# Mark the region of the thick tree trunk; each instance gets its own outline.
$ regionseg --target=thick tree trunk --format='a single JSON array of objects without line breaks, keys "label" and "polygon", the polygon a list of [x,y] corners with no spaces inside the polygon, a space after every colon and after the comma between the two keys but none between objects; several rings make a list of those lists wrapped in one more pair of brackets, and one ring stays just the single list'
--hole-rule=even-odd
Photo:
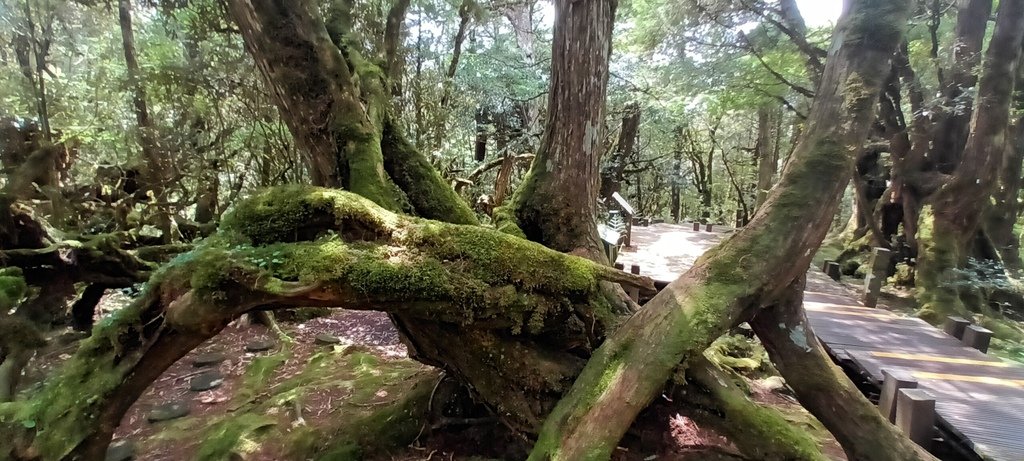
[{"label": "thick tree trunk", "polygon": [[658,394],[676,366],[697,356],[716,338],[736,323],[749,308],[771,303],[784,295],[788,287],[807,270],[814,250],[824,238],[873,117],[873,109],[909,13],[909,1],[865,0],[852,2],[839,24],[804,136],[777,185],[750,224],[696,262],[689,271],[654,298],[604,342],[589,361],[571,389],[547,419],[530,459],[607,459],[638,413]]},{"label": "thick tree trunk", "polygon": [[1021,212],[1019,200],[1022,184],[1022,166],[1024,166],[1024,131],[1021,127],[1023,120],[1018,120],[1014,127],[1010,128],[1011,140],[1005,147],[999,175],[999,182],[997,190],[993,195],[994,202],[987,214],[985,231],[998,251],[1004,267],[1012,272],[1024,269],[1024,263],[1021,259],[1020,237],[1014,228]]},{"label": "thick tree trunk", "polygon": [[231,0],[228,4],[230,13],[238,24],[247,47],[272,90],[281,114],[297,142],[302,147],[313,184],[350,190],[392,210],[408,208],[420,216],[470,224],[477,222],[475,215],[433,168],[424,156],[405,140],[390,113],[390,97],[388,79],[380,77],[380,68],[362,58],[355,43],[350,43],[346,26],[350,18],[341,17],[327,27],[316,8],[308,1],[260,0]]},{"label": "thick tree trunk", "polygon": [[1024,0],[1008,0],[1000,3],[994,34],[987,51],[978,87],[978,97],[971,121],[970,134],[964,154],[955,172],[926,203],[919,224],[920,255],[916,280],[923,317],[934,322],[942,321],[946,315],[954,312],[965,313],[966,308],[960,299],[954,271],[965,264],[989,201],[1003,157],[1018,59],[1021,53],[1021,43],[1024,38]]},{"label": "thick tree trunk", "polygon": [[538,153],[528,174],[514,196],[510,205],[520,228],[529,239],[563,252],[579,252],[594,258],[603,258],[596,227],[600,159],[604,149],[605,102],[616,0],[589,0],[585,2],[555,0],[556,18],[554,30],[552,66],[548,108],[549,116]]},{"label": "thick tree trunk", "polygon": [[[1022,167],[1024,167],[1024,118],[1018,117],[1008,129],[1008,136],[1000,168],[998,188],[993,194],[993,205],[986,214],[985,231],[998,251],[1005,268],[1015,272],[1024,270],[1024,266],[1020,254],[1020,237],[1014,228],[1020,215],[1020,194],[1022,186]],[[1024,109],[1024,88],[1020,88],[1024,80],[1024,66],[1019,61],[1015,89],[1014,106],[1017,111]]]},{"label": "thick tree trunk", "polygon": [[965,0],[958,2],[957,21],[954,32],[956,39],[952,47],[952,64],[949,75],[949,80],[942,89],[943,104],[945,108],[934,128],[930,159],[938,170],[944,173],[952,173],[959,163],[966,144],[973,106],[973,100],[970,96],[970,90],[976,86],[978,82],[976,71],[982,60],[982,47],[992,9],[993,0]]}]

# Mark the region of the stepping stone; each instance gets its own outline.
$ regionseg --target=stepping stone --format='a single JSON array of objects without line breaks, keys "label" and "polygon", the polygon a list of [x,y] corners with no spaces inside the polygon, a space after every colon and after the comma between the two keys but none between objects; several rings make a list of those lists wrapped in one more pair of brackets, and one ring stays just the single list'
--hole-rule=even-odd
[{"label": "stepping stone", "polygon": [[193,367],[197,368],[201,368],[216,365],[223,362],[227,359],[226,355],[220,352],[211,352],[209,353],[201,354],[195,357],[193,361]]},{"label": "stepping stone", "polygon": [[152,423],[172,420],[186,416],[190,413],[190,403],[183,401],[175,401],[156,406],[150,412],[147,417],[147,420]]},{"label": "stepping stone", "polygon": [[316,335],[315,340],[315,344],[320,345],[334,345],[339,344],[343,341],[340,337],[325,333],[320,334]]},{"label": "stepping stone", "polygon": [[259,340],[248,343],[245,347],[245,350],[249,352],[260,352],[267,351],[273,349],[276,345],[275,341],[269,340]]},{"label": "stepping stone", "polygon": [[108,448],[105,457],[105,461],[129,461],[135,459],[136,444],[133,441],[125,439],[112,441]]},{"label": "stepping stone", "polygon": [[213,389],[218,387],[223,384],[224,378],[218,371],[208,371],[193,377],[190,381],[190,390],[199,392]]}]

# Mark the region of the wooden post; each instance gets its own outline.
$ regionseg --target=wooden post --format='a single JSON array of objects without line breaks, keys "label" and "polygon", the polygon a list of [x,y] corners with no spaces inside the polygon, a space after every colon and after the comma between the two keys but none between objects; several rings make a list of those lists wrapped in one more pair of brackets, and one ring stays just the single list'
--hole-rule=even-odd
[{"label": "wooden post", "polygon": [[632,227],[632,217],[628,217],[625,221],[626,225],[625,226],[625,231],[624,244],[627,248],[631,247]]},{"label": "wooden post", "polygon": [[624,270],[624,264],[620,262],[616,262],[614,265],[614,267],[618,270]]},{"label": "wooden post", "polygon": [[[635,302],[639,302],[639,288],[634,287],[630,287],[627,291],[631,299]],[[630,269],[630,273],[638,275],[640,274],[640,266],[637,264],[632,264]]]},{"label": "wooden post", "polygon": [[701,224],[698,222],[694,222],[693,225],[693,231],[698,232],[699,232],[701,228]]},{"label": "wooden post", "polygon": [[970,325],[965,328],[963,335],[962,342],[965,346],[971,347],[985,353],[987,353],[993,332],[977,325]]},{"label": "wooden post", "polygon": [[903,389],[912,389],[917,387],[918,383],[910,374],[904,371],[897,370],[883,369],[882,372],[883,378],[883,382],[879,398],[879,412],[891,422],[895,422],[897,407],[897,399],[899,391]]},{"label": "wooden post", "polygon": [[708,232],[712,232],[713,230],[713,224],[709,224],[711,223],[705,225],[705,230]]},{"label": "wooden post", "polygon": [[925,449],[929,449],[934,435],[935,416],[935,398],[929,393],[922,389],[903,389],[899,391],[896,412],[896,425],[913,441]]},{"label": "wooden post", "polygon": [[892,252],[884,248],[874,248],[872,254],[870,265],[870,270],[865,280],[864,290],[861,301],[866,307],[876,307],[881,288],[888,275],[888,270]]},{"label": "wooden post", "polygon": [[836,262],[829,262],[826,267],[826,274],[835,281],[839,281],[841,277],[841,269],[840,265]]},{"label": "wooden post", "polygon": [[955,316],[951,316],[946,319],[943,328],[945,333],[957,339],[963,339],[966,327],[972,323],[963,317]]}]

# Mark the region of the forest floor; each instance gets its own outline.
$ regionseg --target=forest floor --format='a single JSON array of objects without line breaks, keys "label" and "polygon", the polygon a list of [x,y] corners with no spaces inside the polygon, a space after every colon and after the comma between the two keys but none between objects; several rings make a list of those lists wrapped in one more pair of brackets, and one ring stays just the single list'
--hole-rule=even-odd
[{"label": "forest floor", "polygon": [[[255,461],[313,459],[330,445],[331,435],[346,430],[346,423],[391,402],[425,378],[437,380],[438,372],[407,357],[406,351],[388,317],[383,313],[335,310],[327,316],[299,322],[280,322],[290,341],[283,341],[262,324],[232,325],[173,365],[144,394],[126,414],[115,435],[114,447],[126,442],[127,450],[112,449],[108,461],[127,459],[152,461],[175,460],[238,460]],[[741,460],[728,440],[663,407],[647,415],[616,454],[616,461],[701,459]],[[415,443],[389,451],[326,457],[320,459],[439,460],[519,459],[526,448],[493,421],[484,424],[497,427],[447,426],[434,430],[423,426]],[[777,408],[792,422],[810,430],[821,439],[826,452],[835,460],[845,459],[839,446],[775,379],[753,379],[748,381],[755,401]],[[168,403],[188,409],[187,414],[162,422],[150,422],[155,410]],[[39,361],[32,373],[42,375],[74,351],[67,349],[50,353],[50,360]],[[219,381],[213,390],[190,391],[193,379]],[[223,361],[203,368],[195,365],[199,359]],[[326,336],[338,338],[338,344],[323,344]],[[255,345],[271,347],[264,351],[246,351]],[[109,310],[121,301],[106,302]],[[118,456],[131,451],[135,458]]]}]

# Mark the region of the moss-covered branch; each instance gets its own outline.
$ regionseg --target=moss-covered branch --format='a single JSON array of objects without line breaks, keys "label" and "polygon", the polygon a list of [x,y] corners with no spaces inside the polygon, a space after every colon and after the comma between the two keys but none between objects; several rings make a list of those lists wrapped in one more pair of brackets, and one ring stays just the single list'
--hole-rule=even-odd
[{"label": "moss-covered branch", "polygon": [[[584,347],[616,321],[600,291],[600,281],[627,283],[653,293],[653,282],[490,229],[431,221],[394,214],[359,196],[347,192],[303,186],[291,186],[265,191],[238,204],[224,219],[220,231],[193,250],[174,259],[152,276],[143,295],[130,306],[103,321],[61,372],[30,400],[0,406],[0,430],[17,440],[0,457],[60,459],[73,455],[91,459],[101,453],[124,412],[152,381],[183,355],[247,311],[293,305],[312,305],[383,310],[422,320],[408,326],[417,338],[460,338],[450,343],[433,343],[454,361],[491,361],[487,373],[497,380],[489,394],[497,407],[504,398],[515,424],[528,428],[549,410],[536,395],[564,390],[581,363],[570,352],[573,347]],[[550,350],[533,350],[528,338],[547,333]],[[514,376],[521,388],[521,399],[498,396],[516,386],[506,382]],[[499,379],[492,372],[519,358],[525,361]],[[471,350],[463,345],[472,337],[491,349]],[[482,375],[470,380],[482,388],[489,385]],[[462,374],[474,373],[466,366]]]}]

